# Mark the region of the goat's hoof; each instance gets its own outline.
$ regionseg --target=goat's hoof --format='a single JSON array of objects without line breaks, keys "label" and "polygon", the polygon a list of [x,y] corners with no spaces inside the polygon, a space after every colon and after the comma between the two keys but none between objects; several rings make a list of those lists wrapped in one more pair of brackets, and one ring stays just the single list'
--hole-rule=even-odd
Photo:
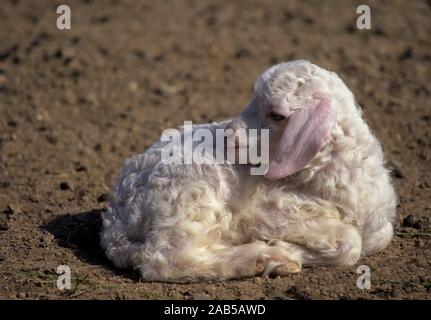
[{"label": "goat's hoof", "polygon": [[268,262],[263,259],[259,259],[258,261],[257,259],[256,266],[256,274],[259,275],[263,274],[266,268],[266,266]]},{"label": "goat's hoof", "polygon": [[298,273],[301,271],[301,267],[299,263],[293,261],[289,261],[285,263],[274,268],[271,273],[276,276],[285,276],[291,274]]}]

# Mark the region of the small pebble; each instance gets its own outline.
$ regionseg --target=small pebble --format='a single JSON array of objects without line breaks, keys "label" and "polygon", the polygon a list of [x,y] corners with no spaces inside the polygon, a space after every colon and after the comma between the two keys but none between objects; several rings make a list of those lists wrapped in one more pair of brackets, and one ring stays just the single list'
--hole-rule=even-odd
[{"label": "small pebble", "polygon": [[18,214],[22,212],[20,208],[15,204],[8,204],[6,210],[4,212],[9,215]]},{"label": "small pebble", "polygon": [[389,163],[389,168],[391,171],[392,176],[399,179],[403,179],[404,178],[404,174],[403,173],[399,167],[399,166],[395,164],[392,162]]},{"label": "small pebble", "polygon": [[8,181],[4,181],[0,183],[1,187],[5,189],[9,188],[11,185],[12,184]]},{"label": "small pebble", "polygon": [[59,188],[63,191],[69,190],[70,188],[70,186],[68,182],[62,182],[59,184]]},{"label": "small pebble", "polygon": [[83,172],[87,171],[87,168],[83,165],[79,163],[78,162],[75,166],[75,170],[78,172]]},{"label": "small pebble", "polygon": [[404,218],[402,223],[404,227],[409,227],[417,229],[420,229],[422,224],[421,225],[421,221],[411,214]]},{"label": "small pebble", "polygon": [[100,195],[99,195],[97,199],[98,202],[101,203],[108,201],[109,197],[109,195],[105,193],[104,193]]},{"label": "small pebble", "polygon": [[0,231],[5,231],[9,229],[8,219],[6,214],[2,213],[0,213]]}]

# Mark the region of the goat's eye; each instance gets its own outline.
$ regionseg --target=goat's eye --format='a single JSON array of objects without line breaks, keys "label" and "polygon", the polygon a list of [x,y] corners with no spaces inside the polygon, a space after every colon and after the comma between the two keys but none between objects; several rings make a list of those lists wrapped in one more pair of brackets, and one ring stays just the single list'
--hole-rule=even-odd
[{"label": "goat's eye", "polygon": [[271,118],[275,121],[281,121],[285,119],[285,116],[283,116],[274,112],[271,112],[270,114]]}]

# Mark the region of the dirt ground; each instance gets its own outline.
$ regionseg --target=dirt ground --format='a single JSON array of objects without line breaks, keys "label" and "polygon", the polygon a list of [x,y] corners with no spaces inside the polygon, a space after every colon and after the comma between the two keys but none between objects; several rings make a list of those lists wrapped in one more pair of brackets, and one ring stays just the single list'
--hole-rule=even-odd
[{"label": "dirt ground", "polygon": [[[45,1],[1,0],[0,9],[0,298],[57,299],[159,299],[168,298],[191,299],[418,299],[431,299],[431,42],[431,1],[425,1],[196,1],[137,1],[129,0],[91,1]],[[391,246],[384,252],[358,261],[371,267],[371,290],[361,290],[356,287],[356,268],[305,268],[302,273],[281,278],[266,277],[216,283],[181,284],[143,283],[135,272],[114,269],[99,248],[100,211],[107,206],[110,187],[124,159],[141,152],[157,138],[163,129],[177,126],[187,119],[197,123],[224,119],[236,114],[247,104],[255,77],[274,63],[300,58],[307,59],[342,75],[364,109],[365,118],[383,144],[399,197],[400,224]],[[56,28],[56,6],[67,3],[72,9],[72,30],[61,31]],[[356,7],[364,3],[370,4],[372,15],[372,30],[356,30]],[[62,294],[56,287],[58,265],[70,265],[72,273],[72,290]]]}]

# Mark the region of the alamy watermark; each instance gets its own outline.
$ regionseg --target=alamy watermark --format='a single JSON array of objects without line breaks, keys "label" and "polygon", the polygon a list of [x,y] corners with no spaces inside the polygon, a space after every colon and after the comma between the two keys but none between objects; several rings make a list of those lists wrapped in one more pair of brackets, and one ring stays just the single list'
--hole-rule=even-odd
[{"label": "alamy watermark", "polygon": [[361,265],[360,267],[359,265],[356,271],[358,274],[362,274],[357,278],[356,284],[358,289],[364,290],[365,289],[371,289],[371,271],[369,266],[365,265]]},{"label": "alamy watermark", "polygon": [[71,290],[71,270],[69,266],[65,265],[62,265],[58,266],[56,271],[59,275],[56,283],[57,287],[60,291],[69,290]]},{"label": "alamy watermark", "polygon": [[200,128],[194,129],[191,121],[185,121],[182,130],[174,129],[167,129],[162,133],[161,142],[167,142],[161,150],[161,161],[166,164],[251,164],[250,175],[264,175],[269,167],[269,129],[245,129],[241,128],[234,130],[229,128],[227,129],[220,128],[213,130],[209,128]]},{"label": "alamy watermark", "polygon": [[[58,266],[56,271],[59,275],[56,284],[57,288],[61,291],[67,290],[71,290],[71,269],[67,264]],[[360,274],[356,281],[356,287],[361,290],[367,290],[371,289],[371,270],[369,266],[365,265],[361,265],[356,268],[356,273]]]},{"label": "alamy watermark", "polygon": [[61,15],[57,18],[56,25],[59,30],[70,30],[71,28],[71,10],[69,6],[67,5],[61,5],[57,7],[56,12],[56,13]]},{"label": "alamy watermark", "polygon": [[361,5],[357,7],[356,12],[356,13],[361,15],[356,19],[356,27],[360,30],[362,30],[367,29],[367,30],[371,29],[371,10],[369,6],[367,5]]},{"label": "alamy watermark", "polygon": [[[57,19],[56,25],[59,30],[71,30],[71,10],[70,6],[64,4],[57,6],[56,13],[60,15]],[[371,8],[367,5],[359,5],[356,9],[356,13],[360,15],[356,20],[356,27],[360,30],[367,30],[371,29]]]}]

